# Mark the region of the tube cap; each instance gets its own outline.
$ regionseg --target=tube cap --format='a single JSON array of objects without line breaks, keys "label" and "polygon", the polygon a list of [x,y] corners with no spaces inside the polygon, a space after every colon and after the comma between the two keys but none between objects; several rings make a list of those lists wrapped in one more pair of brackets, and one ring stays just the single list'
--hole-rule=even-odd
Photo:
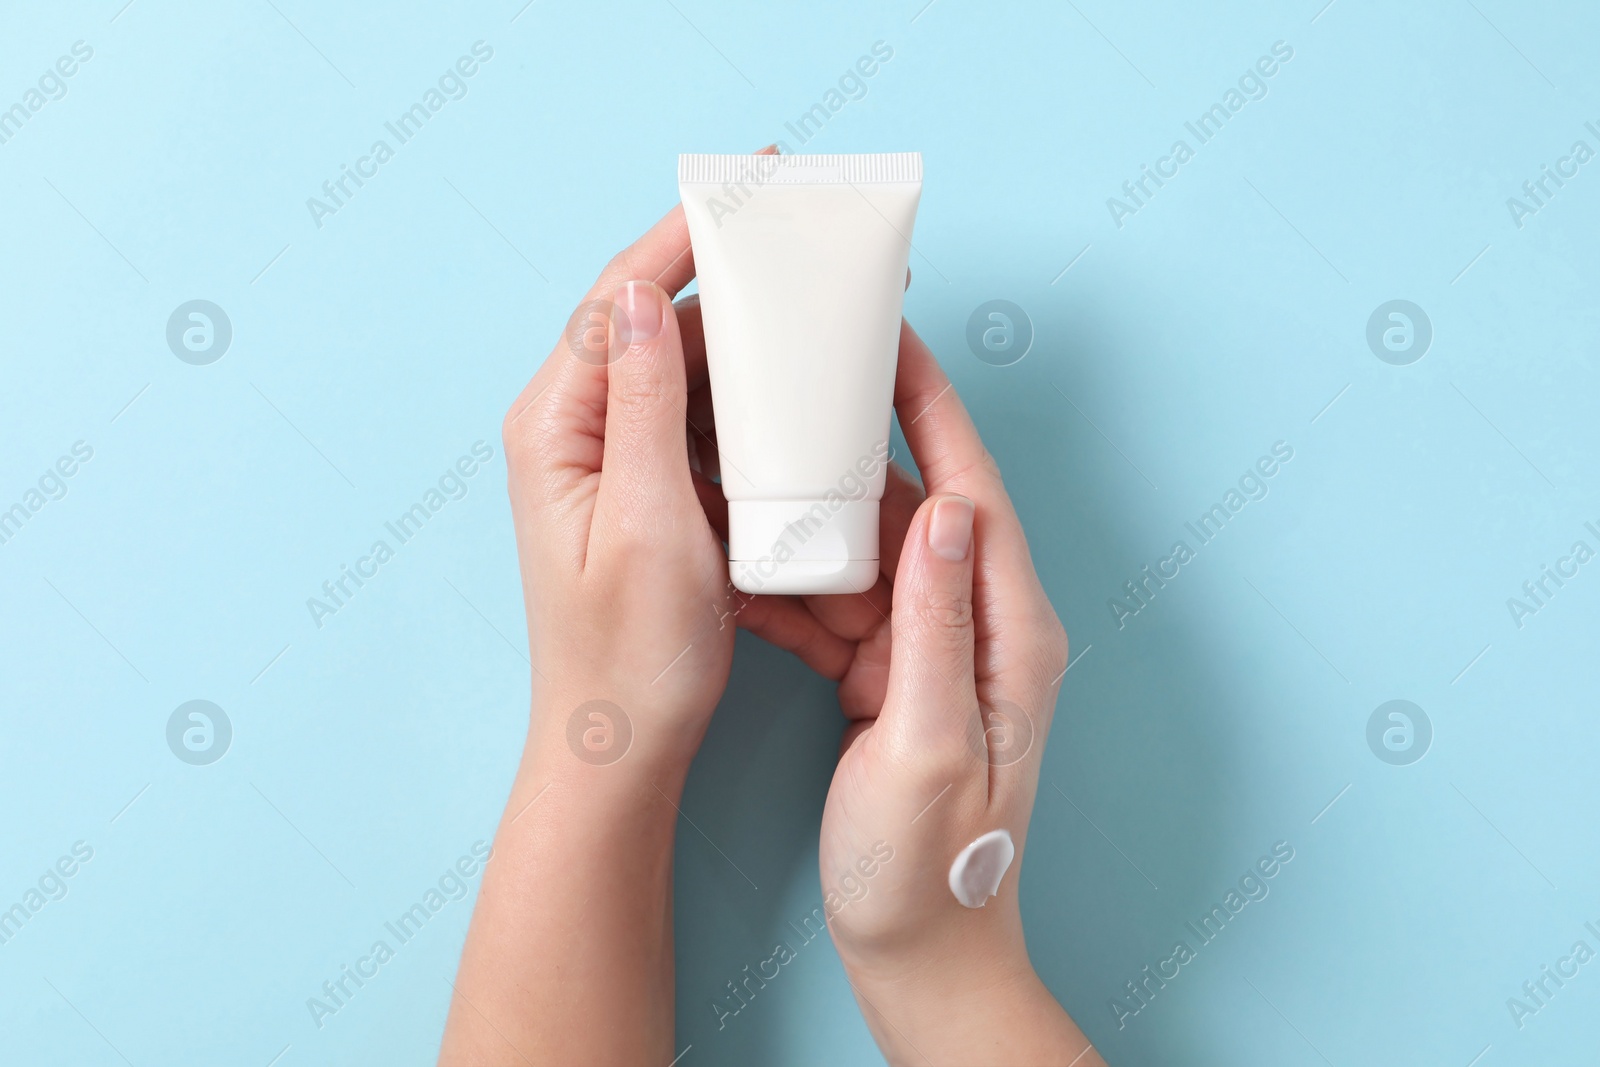
[{"label": "tube cap", "polygon": [[876,582],[879,571],[879,503],[875,500],[835,500],[729,501],[729,542],[730,576],[736,589],[753,594],[820,594],[865,592]]}]

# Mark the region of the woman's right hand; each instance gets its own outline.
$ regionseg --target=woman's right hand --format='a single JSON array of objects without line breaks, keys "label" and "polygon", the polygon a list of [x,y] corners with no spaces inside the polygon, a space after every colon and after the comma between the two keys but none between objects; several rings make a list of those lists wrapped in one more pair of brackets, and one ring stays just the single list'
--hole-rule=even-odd
[{"label": "woman's right hand", "polygon": [[[737,597],[737,623],[839,682],[839,702],[849,722],[823,815],[820,852],[825,918],[868,1024],[890,1063],[1058,1063],[1089,1067],[1103,1062],[1033,972],[1024,941],[1016,887],[1044,748],[1068,654],[1067,637],[1035,573],[1024,534],[997,468],[943,370],[911,327],[903,323],[895,392],[895,410],[927,489],[899,466],[890,465],[880,509],[881,576],[859,595]],[[1017,851],[995,897],[976,910],[958,904],[947,882],[951,863],[967,844],[995,828],[1008,830]],[[687,410],[698,457],[714,457],[716,442],[710,389],[696,378]],[[701,500],[715,529],[726,536],[726,506],[716,488],[697,471]],[[694,298],[680,310],[691,356],[703,351]]]},{"label": "woman's right hand", "polygon": [[[904,519],[905,499],[886,507],[885,548],[900,533],[900,551],[883,568],[894,576],[888,617],[858,639],[855,657],[841,685],[841,700],[850,719],[821,824],[820,865],[830,930],[867,1021],[890,1063],[1103,1063],[1038,979],[1027,956],[1018,901],[1021,860],[1057,691],[1068,662],[1067,637],[1035,573],[1024,534],[995,464],[942,369],[909,324],[903,327],[894,404],[928,493]],[[977,909],[958,903],[948,882],[952,862],[964,847],[988,831],[1008,830],[1017,851],[993,898]],[[858,598],[812,599],[812,612],[833,622],[862,608]]]}]

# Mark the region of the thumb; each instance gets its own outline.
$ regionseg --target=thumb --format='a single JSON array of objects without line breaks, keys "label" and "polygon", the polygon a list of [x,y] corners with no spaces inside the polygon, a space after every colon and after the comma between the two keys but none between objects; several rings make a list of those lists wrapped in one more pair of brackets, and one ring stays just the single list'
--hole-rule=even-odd
[{"label": "thumb", "polygon": [[970,743],[970,733],[981,728],[975,686],[974,656],[975,642],[972,606],[975,506],[972,500],[957,494],[939,494],[922,503],[910,524],[897,571],[893,596],[890,668],[884,717],[891,720],[891,729],[909,744],[919,747],[940,739]]},{"label": "thumb", "polygon": [[600,508],[639,505],[661,506],[694,501],[695,497],[687,456],[685,423],[686,387],[684,362],[677,318],[666,293],[650,281],[631,281],[618,288],[612,298],[616,312],[612,323],[607,368],[607,389]]}]

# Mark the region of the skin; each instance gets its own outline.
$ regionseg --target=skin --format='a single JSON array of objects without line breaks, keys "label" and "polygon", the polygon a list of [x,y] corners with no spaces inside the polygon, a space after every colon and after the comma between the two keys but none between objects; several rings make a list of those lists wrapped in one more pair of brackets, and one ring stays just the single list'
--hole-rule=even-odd
[{"label": "skin", "polygon": [[[604,269],[584,301],[611,300],[625,316],[576,314],[567,336],[590,339],[576,350],[564,338],[510,408],[503,429],[533,663],[531,726],[464,947],[440,1055],[440,1064],[663,1064],[675,1059],[671,856],[685,776],[730,674],[736,621],[835,681],[848,724],[823,815],[819,856],[831,934],[865,1019],[890,1064],[1103,1064],[1037,977],[1025,947],[1016,892],[1042,753],[1067,653],[1066,636],[1034,573],[1025,538],[995,465],[936,360],[908,325],[901,334],[895,405],[925,485],[893,466],[881,508],[882,576],[861,596],[749,597],[727,584],[725,501],[714,482],[715,435],[697,298],[670,303],[694,273],[683,209],[677,207]],[[1011,831],[1018,856],[983,909],[963,908],[945,884],[951,860],[969,841],[996,827]]]}]

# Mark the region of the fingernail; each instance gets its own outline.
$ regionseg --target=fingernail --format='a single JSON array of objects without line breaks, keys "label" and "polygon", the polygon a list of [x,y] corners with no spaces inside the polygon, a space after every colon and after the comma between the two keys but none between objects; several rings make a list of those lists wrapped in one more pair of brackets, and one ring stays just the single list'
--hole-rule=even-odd
[{"label": "fingernail", "polygon": [[618,292],[616,302],[622,315],[618,325],[621,343],[631,346],[649,341],[660,333],[662,324],[662,303],[660,290],[649,282],[629,281]]},{"label": "fingernail", "polygon": [[966,558],[972,543],[975,508],[972,500],[958,495],[949,495],[939,500],[935,505],[930,518],[927,535],[929,547],[937,554],[948,561],[957,562]]}]

